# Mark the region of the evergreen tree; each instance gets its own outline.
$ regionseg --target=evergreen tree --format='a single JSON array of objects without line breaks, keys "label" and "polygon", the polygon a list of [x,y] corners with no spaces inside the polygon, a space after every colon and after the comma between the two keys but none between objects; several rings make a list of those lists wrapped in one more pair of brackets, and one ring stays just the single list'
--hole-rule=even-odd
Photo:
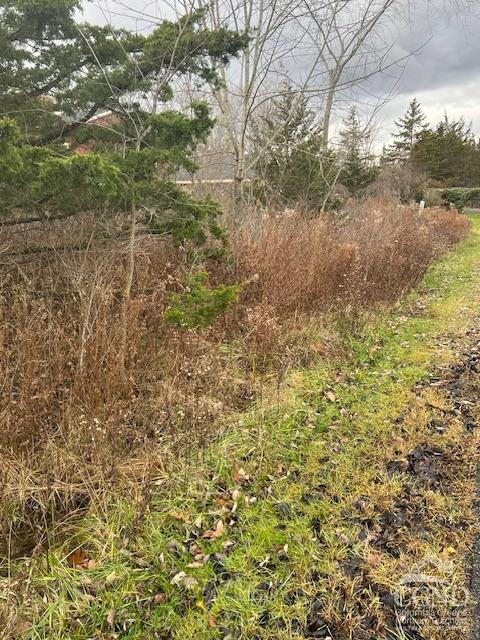
[{"label": "evergreen tree", "polygon": [[328,189],[328,176],[333,170],[333,155],[329,152],[325,153],[321,139],[321,131],[307,97],[294,91],[291,85],[287,84],[282,87],[279,97],[272,100],[268,114],[259,118],[253,127],[252,146],[252,153],[258,155],[257,174],[260,195],[268,200],[274,200],[283,204],[307,203],[317,207]]},{"label": "evergreen tree", "polygon": [[343,122],[343,127],[340,133],[340,162],[342,166],[340,177],[340,182],[349,189],[352,195],[357,195],[375,179],[378,170],[373,165],[371,155],[367,152],[368,138],[358,116],[356,108],[352,107]]},{"label": "evergreen tree", "polygon": [[[216,222],[218,207],[210,200],[197,201],[179,187],[172,178],[181,167],[194,171],[193,154],[196,146],[205,140],[213,124],[206,105],[198,102],[193,104],[189,115],[165,107],[173,94],[172,83],[181,74],[194,74],[199,81],[215,79],[215,62],[228,60],[245,42],[244,36],[222,29],[210,31],[204,27],[204,11],[196,11],[174,22],[164,21],[147,36],[136,36],[124,30],[116,31],[76,23],[74,13],[80,4],[74,0],[40,0],[15,2],[8,0],[0,8],[1,53],[13,64],[0,72],[0,142],[5,158],[10,158],[9,168],[0,173],[0,215],[12,224],[19,220],[64,217],[87,211],[105,214],[124,212],[136,222],[141,218],[152,232],[169,233],[178,242],[204,242],[208,230],[219,238],[221,233]],[[85,129],[102,139],[94,153],[74,154],[76,136],[80,139]],[[117,125],[108,128],[92,127],[87,120],[105,107],[119,115]],[[145,108],[149,94],[162,107],[151,113]]]},{"label": "evergreen tree", "polygon": [[16,119],[30,144],[45,144],[61,142],[82,124],[100,111],[115,110],[124,114],[126,98],[130,103],[135,93],[139,102],[149,91],[157,90],[159,103],[172,97],[171,80],[178,74],[192,73],[202,80],[215,80],[215,60],[225,62],[242,47],[246,40],[245,36],[222,28],[210,30],[203,27],[205,10],[194,11],[175,22],[163,21],[147,36],[135,34],[125,30],[76,22],[76,14],[81,8],[81,0],[3,0],[0,6],[0,53],[3,63],[0,68],[0,112]]},{"label": "evergreen tree", "polygon": [[412,160],[415,165],[426,170],[430,178],[436,181],[443,186],[467,186],[474,187],[480,185],[480,154],[475,137],[463,119],[451,121],[446,115],[443,120],[439,122],[435,128],[422,131],[412,151]]},{"label": "evergreen tree", "polygon": [[409,160],[415,145],[422,133],[426,128],[426,117],[423,112],[420,103],[415,97],[410,103],[404,117],[395,122],[398,130],[393,136],[395,140],[388,150],[386,158],[388,161],[405,162]]}]

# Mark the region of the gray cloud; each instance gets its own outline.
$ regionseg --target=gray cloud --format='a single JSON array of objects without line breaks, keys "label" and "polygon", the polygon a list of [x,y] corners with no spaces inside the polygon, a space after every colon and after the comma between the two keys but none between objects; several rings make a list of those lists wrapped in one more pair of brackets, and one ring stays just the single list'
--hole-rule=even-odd
[{"label": "gray cloud", "polygon": [[413,51],[425,41],[430,40],[410,59],[402,84],[406,91],[416,91],[421,87],[425,89],[435,89],[447,86],[451,86],[480,77],[480,39],[478,35],[480,31],[480,15],[471,14],[467,21],[466,17],[457,18],[453,16],[443,18],[439,15],[433,23],[427,19],[416,22],[416,28],[400,34],[398,45],[405,51]]},{"label": "gray cloud", "polygon": [[[392,51],[392,56],[400,57],[421,48],[409,58],[397,84],[394,98],[383,108],[379,123],[379,142],[388,142],[394,128],[393,121],[405,112],[410,100],[415,96],[419,99],[430,122],[437,122],[446,112],[453,118],[464,116],[466,121],[471,122],[475,131],[480,135],[480,36],[480,11],[459,15],[438,12],[430,16],[425,11],[419,12],[412,18],[411,27],[399,32]],[[371,85],[378,92],[381,88],[385,77],[378,76]]]}]

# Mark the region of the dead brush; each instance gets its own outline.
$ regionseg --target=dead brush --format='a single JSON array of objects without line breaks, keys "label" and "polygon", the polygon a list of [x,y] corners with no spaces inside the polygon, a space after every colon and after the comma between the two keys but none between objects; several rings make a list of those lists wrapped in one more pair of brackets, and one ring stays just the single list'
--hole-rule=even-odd
[{"label": "dead brush", "polygon": [[[164,294],[190,269],[186,253],[161,239],[139,238],[130,300],[123,306],[122,294],[126,268],[123,250],[114,240],[92,231],[92,220],[83,220],[75,230],[55,222],[55,232],[37,228],[24,234],[5,236],[0,288],[1,482],[0,519],[11,555],[21,539],[30,541],[30,550],[45,539],[46,531],[59,529],[88,504],[130,479],[134,488],[137,478],[124,471],[153,450],[166,457],[207,446],[227,422],[229,416],[251,404],[261,394],[264,399],[266,378],[280,385],[291,367],[308,365],[312,359],[338,353],[341,344],[334,326],[325,322],[329,312],[353,314],[392,302],[417,282],[433,260],[467,234],[469,221],[454,211],[426,210],[377,201],[351,205],[341,219],[267,216],[252,224],[231,230],[229,254],[225,260],[196,258],[194,269],[207,268],[213,283],[244,283],[238,302],[209,329],[181,329],[165,325],[163,314],[167,307]],[[118,353],[122,340],[120,322],[121,313],[127,320],[126,353]],[[59,249],[76,232],[84,244],[83,248]],[[117,375],[120,355],[124,362],[126,376]]]},{"label": "dead brush", "polygon": [[391,302],[419,281],[432,261],[457,242],[469,231],[469,221],[457,212],[432,209],[421,211],[415,206],[403,207],[391,202],[367,201],[347,210],[341,219],[334,221],[324,216],[308,220],[299,214],[282,218],[265,218],[260,229],[256,229],[255,234],[242,230],[232,233],[232,251],[235,258],[234,274],[238,280],[247,279],[257,274],[257,280],[245,291],[244,304],[251,305],[260,302],[269,304],[278,316],[284,318],[299,312],[315,313],[335,308],[376,306]]},{"label": "dead brush", "polygon": [[87,507],[100,514],[110,498],[117,498],[125,494],[135,507],[135,514],[146,508],[145,502],[154,483],[166,477],[165,463],[170,457],[168,450],[157,446],[137,456],[133,454],[123,460],[109,455],[108,450],[101,449],[86,459],[71,443],[62,442],[53,436],[43,443],[43,448],[33,454],[7,458],[2,452],[2,468],[0,472],[1,491],[1,521],[2,541],[0,545],[0,574],[8,569],[8,562],[13,558],[25,555],[34,556],[41,550],[64,538],[70,528]]}]

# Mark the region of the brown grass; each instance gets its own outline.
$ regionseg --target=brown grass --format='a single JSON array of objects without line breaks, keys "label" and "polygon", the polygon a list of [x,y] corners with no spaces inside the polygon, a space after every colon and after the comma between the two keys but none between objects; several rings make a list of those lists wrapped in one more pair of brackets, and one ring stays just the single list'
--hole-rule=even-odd
[{"label": "brown grass", "polygon": [[456,212],[435,209],[419,212],[416,206],[406,207],[372,201],[363,204],[351,203],[342,222],[336,224],[327,218],[304,220],[295,215],[285,218],[269,217],[255,235],[249,230],[234,234],[234,253],[237,260],[238,278],[251,278],[254,273],[259,277],[246,293],[246,300],[252,304],[259,302],[271,305],[279,315],[286,316],[300,312],[317,312],[333,307],[344,308],[348,306],[364,307],[392,302],[418,282],[433,261],[462,237],[468,228],[468,221]]},{"label": "brown grass", "polygon": [[162,240],[141,237],[138,241],[133,295],[128,307],[127,377],[119,376],[120,315],[122,285],[125,272],[125,249],[121,240],[109,240],[88,220],[32,228],[26,232],[13,228],[1,229],[0,316],[0,378],[1,382],[0,483],[3,488],[0,516],[12,555],[15,551],[15,535],[25,542],[25,527],[39,540],[53,516],[58,519],[83,507],[96,491],[108,491],[141,467],[132,462],[153,447],[187,453],[211,441],[226,417],[244,408],[263,392],[266,371],[273,375],[277,388],[290,366],[306,365],[312,359],[337,348],[339,340],[319,316],[328,312],[370,308],[391,303],[419,281],[429,264],[468,233],[468,220],[457,212],[434,209],[423,212],[389,203],[351,203],[338,223],[326,218],[307,219],[295,214],[279,216],[271,215],[239,228],[232,227],[229,259],[195,264],[195,269],[207,267],[214,282],[245,282],[238,303],[209,330],[181,330],[166,326],[161,317],[166,308],[164,290],[174,287],[188,267],[184,253]]}]

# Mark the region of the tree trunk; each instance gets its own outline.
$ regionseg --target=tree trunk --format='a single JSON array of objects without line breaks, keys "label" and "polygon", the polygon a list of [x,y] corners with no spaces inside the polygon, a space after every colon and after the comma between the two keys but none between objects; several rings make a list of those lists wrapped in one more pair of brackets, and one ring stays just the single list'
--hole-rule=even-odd
[{"label": "tree trunk", "polygon": [[244,205],[244,190],[245,168],[245,157],[244,150],[240,149],[236,156],[235,163],[236,164],[235,169],[234,181],[233,196],[234,200],[233,205],[234,214],[237,216],[242,216]]},{"label": "tree trunk", "polygon": [[120,328],[119,359],[118,363],[120,380],[124,383],[127,383],[126,368],[126,357],[128,337],[128,312],[130,304],[135,265],[135,250],[136,228],[136,213],[134,203],[132,201],[132,208],[130,216],[130,228],[127,248],[126,273],[120,315]]},{"label": "tree trunk", "polygon": [[332,83],[328,91],[325,104],[325,107],[322,124],[322,140],[325,150],[328,146],[329,138],[329,132],[331,116],[333,105],[336,84]]}]

